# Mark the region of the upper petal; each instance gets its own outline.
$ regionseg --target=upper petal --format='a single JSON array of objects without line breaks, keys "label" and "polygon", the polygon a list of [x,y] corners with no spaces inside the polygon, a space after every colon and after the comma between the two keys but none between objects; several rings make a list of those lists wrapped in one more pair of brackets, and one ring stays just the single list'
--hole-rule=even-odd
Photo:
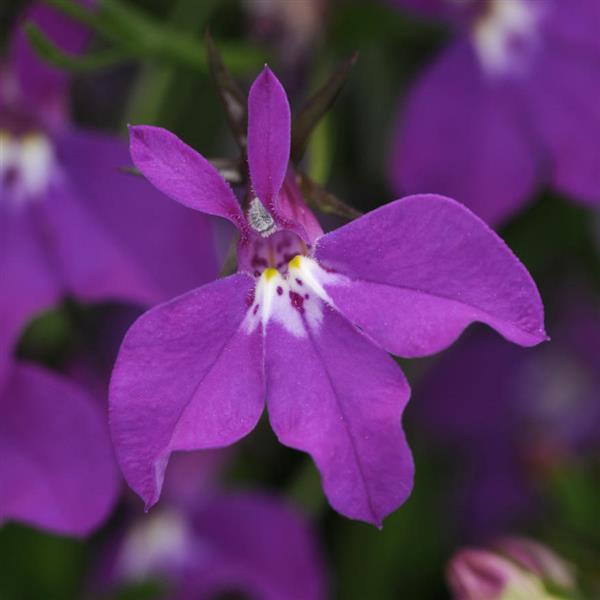
[{"label": "upper petal", "polygon": [[86,535],[101,524],[107,517],[116,499],[120,487],[103,411],[84,391],[62,377],[34,365],[18,364],[0,395],[0,521],[14,519],[63,534]]},{"label": "upper petal", "polygon": [[410,394],[408,385],[400,369],[387,354],[373,345],[330,307],[325,305],[320,318],[302,313],[303,328],[293,327],[274,319],[269,322],[266,337],[266,371],[270,422],[280,441],[285,445],[308,452],[314,459],[321,473],[324,490],[332,506],[343,515],[380,526],[384,518],[406,500],[412,488],[413,462],[401,425],[402,412]]},{"label": "upper petal", "polygon": [[214,167],[201,155],[170,132],[161,127],[143,126],[130,126],[130,152],[135,165],[155,187],[175,200],[198,211],[228,219],[241,231],[245,230],[246,222],[239,204],[231,188]]},{"label": "upper petal", "polygon": [[254,82],[249,92],[248,105],[248,158],[251,180],[254,191],[263,204],[276,213],[278,195],[283,183],[287,171],[290,155],[291,121],[290,109],[286,93],[281,84],[269,68],[266,66]]},{"label": "upper petal", "polygon": [[536,286],[528,272],[499,237],[478,218],[453,200],[435,195],[409,196],[384,206],[321,238],[317,243],[316,257],[325,266],[338,272],[343,276],[328,279],[324,286],[337,308],[352,322],[388,351],[406,357],[423,356],[439,351],[454,341],[468,324],[477,320],[488,324],[509,340],[524,346],[531,346],[545,340],[542,303]]},{"label": "upper petal", "polygon": [[494,85],[484,74],[469,43],[461,40],[445,51],[423,75],[410,91],[402,110],[393,142],[389,166],[390,178],[395,189],[400,195],[427,192],[443,194],[455,198],[491,224],[499,223],[516,213],[533,194],[537,185],[542,157],[530,130],[518,117],[518,108],[509,86]]},{"label": "upper petal", "polygon": [[113,372],[110,389],[110,417],[112,434],[119,462],[128,484],[145,500],[147,508],[158,501],[169,456],[172,451],[220,447],[233,443],[251,431],[261,415],[264,404],[264,391],[262,357],[262,338],[258,329],[251,334],[242,326],[247,310],[247,300],[254,283],[249,276],[238,274],[197,289],[149,311],[134,323],[125,337]]}]

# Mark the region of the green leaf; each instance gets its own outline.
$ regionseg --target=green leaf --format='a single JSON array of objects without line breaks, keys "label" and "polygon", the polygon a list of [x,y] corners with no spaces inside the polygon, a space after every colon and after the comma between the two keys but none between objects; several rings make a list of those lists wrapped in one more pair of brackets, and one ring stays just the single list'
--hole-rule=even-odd
[{"label": "green leaf", "polygon": [[[202,46],[195,37],[152,17],[128,4],[117,0],[102,0],[97,11],[91,12],[68,0],[46,0],[46,3],[66,15],[85,24],[114,44],[112,49],[96,54],[76,57],[65,52],[58,48],[39,30],[31,35],[31,42],[46,61],[61,69],[72,71],[83,71],[106,67],[120,61],[134,57],[139,58],[151,58],[207,72],[208,67],[207,58]],[[244,43],[225,43],[221,45],[223,56],[231,70],[243,72],[264,63],[264,54]]]},{"label": "green leaf", "polygon": [[[169,96],[173,93],[178,73],[176,64],[157,64],[153,62],[143,66],[138,76],[132,92],[126,114],[126,123],[132,123],[158,124],[162,122],[162,118],[167,109]],[[200,3],[195,0],[176,0],[170,9],[167,22],[173,27],[187,34],[196,31],[208,21],[216,5],[219,0],[205,0]]]},{"label": "green leaf", "polygon": [[[206,72],[208,68],[208,60],[203,47],[193,35],[183,33],[178,29],[153,18],[123,2],[115,0],[103,0],[100,13],[110,29],[119,32],[122,44],[135,45],[141,55],[171,62]],[[233,71],[245,71],[264,62],[264,55],[246,44],[230,43],[221,45],[223,57]]]}]

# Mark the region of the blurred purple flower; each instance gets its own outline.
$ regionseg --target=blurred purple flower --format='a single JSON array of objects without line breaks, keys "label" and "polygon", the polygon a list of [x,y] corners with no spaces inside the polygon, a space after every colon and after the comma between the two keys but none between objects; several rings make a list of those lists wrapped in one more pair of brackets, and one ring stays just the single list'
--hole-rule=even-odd
[{"label": "blurred purple flower", "polygon": [[8,520],[16,520],[59,533],[79,536],[88,534],[103,522],[110,512],[119,491],[119,478],[111,447],[105,413],[84,390],[64,377],[32,364],[12,362],[0,392],[0,524]]},{"label": "blurred purple flower", "polygon": [[[0,68],[0,450],[0,521],[14,519],[64,534],[86,535],[106,518],[117,496],[119,480],[110,443],[104,411],[82,387],[41,367],[13,361],[13,350],[24,324],[37,312],[47,308],[68,294],[85,301],[122,300],[150,304],[180,292],[201,279],[206,281],[217,274],[217,261],[209,221],[201,215],[193,216],[167,201],[142,179],[120,174],[118,169],[131,163],[125,145],[113,138],[76,129],[69,120],[67,110],[68,76],[41,63],[27,44],[22,29],[17,28],[10,43],[8,63]],[[36,4],[23,16],[38,23],[48,35],[69,52],[78,52],[88,36],[85,30],[49,8]]]},{"label": "blurred purple flower", "polygon": [[[121,141],[102,134],[78,129],[69,120],[67,109],[68,78],[62,73],[43,64],[28,45],[22,28],[17,27],[11,40],[8,64],[0,69],[0,283],[0,388],[5,377],[10,354],[24,324],[36,313],[52,305],[64,296],[71,295],[83,301],[123,300],[148,305],[161,301],[217,274],[218,266],[210,221],[202,215],[192,215],[167,200],[142,179],[122,173],[118,170],[131,164],[126,147]],[[68,51],[75,52],[84,44],[87,34],[82,28],[46,6],[35,5],[23,17],[34,20],[52,38]]]},{"label": "blurred purple flower", "polygon": [[540,504],[535,493],[539,476],[557,465],[600,448],[600,353],[600,320],[597,308],[583,296],[564,301],[562,315],[554,322],[552,343],[530,352],[524,352],[484,332],[475,332],[461,342],[437,364],[429,374],[421,393],[416,415],[423,428],[429,431],[435,444],[445,452],[452,449],[458,453],[463,475],[456,494],[462,528],[469,537],[481,540],[513,526]]},{"label": "blurred purple flower", "polygon": [[549,584],[563,592],[575,591],[575,579],[572,567],[549,548],[538,542],[524,538],[507,537],[492,545],[493,550],[473,548],[462,549],[453,556],[447,567],[447,579],[455,600],[558,600],[565,597],[562,593],[550,593],[545,584]]},{"label": "blurred purple flower", "polygon": [[266,396],[271,423],[281,443],[310,453],[322,474],[324,490],[333,507],[346,516],[377,524],[406,499],[412,486],[413,464],[400,422],[410,391],[404,376],[387,352],[410,357],[435,353],[453,342],[470,322],[484,321],[515,343],[531,347],[545,339],[542,304],[533,280],[503,242],[482,222],[457,203],[439,196],[415,196],[391,203],[325,236],[299,194],[290,192],[295,180],[287,176],[290,151],[290,111],[285,91],[267,66],[251,87],[249,98],[248,159],[253,194],[245,215],[228,185],[205,159],[166,130],[142,126],[131,129],[131,150],[134,163],[158,188],[186,206],[231,220],[239,229],[238,273],[183,295],[144,314],[129,331],[121,348],[111,383],[110,405],[112,434],[119,462],[129,484],[151,506],[157,502],[171,451],[228,446],[250,432],[262,414]]},{"label": "blurred purple flower", "polygon": [[415,10],[426,16],[450,21],[457,31],[456,37],[420,78],[403,104],[390,160],[390,178],[399,194],[423,190],[447,194],[458,199],[491,224],[499,224],[520,210],[540,186],[546,184],[584,204],[600,205],[600,114],[597,100],[600,96],[600,79],[597,75],[597,64],[600,59],[600,7],[595,0],[575,0],[569,3],[558,0],[391,0],[395,5]]},{"label": "blurred purple flower", "polygon": [[168,504],[151,514],[137,519],[105,553],[99,585],[112,588],[119,584],[144,582],[150,580],[167,582],[168,598],[206,600],[228,593],[242,593],[244,597],[268,600],[317,600],[325,598],[325,573],[316,539],[307,521],[299,513],[273,497],[255,493],[221,493],[206,496],[184,511]]}]

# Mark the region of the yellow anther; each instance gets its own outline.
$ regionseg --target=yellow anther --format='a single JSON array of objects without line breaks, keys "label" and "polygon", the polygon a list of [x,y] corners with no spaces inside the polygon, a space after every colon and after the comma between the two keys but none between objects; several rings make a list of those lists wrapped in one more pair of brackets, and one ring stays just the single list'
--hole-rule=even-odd
[{"label": "yellow anther", "polygon": [[289,263],[289,269],[293,268],[298,269],[301,267],[301,255],[296,255]]},{"label": "yellow anther", "polygon": [[277,269],[273,268],[268,268],[263,271],[263,277],[268,281],[275,277],[278,273]]}]

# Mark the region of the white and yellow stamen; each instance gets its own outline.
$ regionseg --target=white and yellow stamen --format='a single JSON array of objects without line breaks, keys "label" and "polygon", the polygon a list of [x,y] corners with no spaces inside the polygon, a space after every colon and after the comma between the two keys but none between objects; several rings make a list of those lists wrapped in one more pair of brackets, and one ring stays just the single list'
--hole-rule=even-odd
[{"label": "white and yellow stamen", "polygon": [[41,133],[29,133],[22,136],[15,136],[4,130],[0,132],[0,186],[4,197],[9,198],[13,204],[19,205],[27,201],[40,198],[49,186],[56,171],[56,160],[54,148],[48,137]]},{"label": "white and yellow stamen", "polygon": [[287,270],[284,274],[272,267],[265,269],[257,280],[255,295],[245,321],[246,330],[251,333],[260,325],[264,330],[270,321],[277,323],[297,338],[307,336],[307,328],[317,331],[322,321],[325,304],[333,305],[323,285],[337,276],[327,272],[313,258],[297,255],[287,264]]}]

